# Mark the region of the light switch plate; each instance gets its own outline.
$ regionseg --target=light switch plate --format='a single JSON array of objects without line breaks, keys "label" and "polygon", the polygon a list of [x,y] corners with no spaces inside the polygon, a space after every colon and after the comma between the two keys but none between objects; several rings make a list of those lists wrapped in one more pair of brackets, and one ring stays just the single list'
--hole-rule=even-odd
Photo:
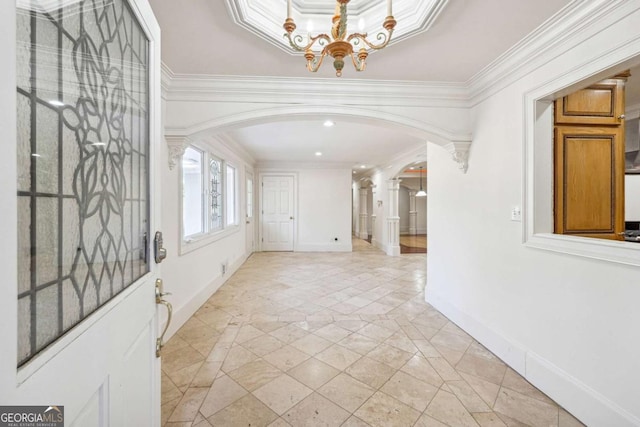
[{"label": "light switch plate", "polygon": [[511,211],[511,219],[512,221],[521,222],[522,218],[521,210],[519,206],[514,206]]}]

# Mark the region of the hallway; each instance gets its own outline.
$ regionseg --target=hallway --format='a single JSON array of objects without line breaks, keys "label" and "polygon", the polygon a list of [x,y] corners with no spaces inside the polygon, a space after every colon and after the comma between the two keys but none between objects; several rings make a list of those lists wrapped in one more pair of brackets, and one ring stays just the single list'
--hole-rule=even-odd
[{"label": "hallway", "polygon": [[300,426],[304,425],[347,426],[522,426],[577,426],[582,425],[424,301],[425,256],[411,254],[400,257],[388,257],[363,240],[353,239],[354,253],[255,253],[170,340],[162,353],[162,423],[168,426]]}]

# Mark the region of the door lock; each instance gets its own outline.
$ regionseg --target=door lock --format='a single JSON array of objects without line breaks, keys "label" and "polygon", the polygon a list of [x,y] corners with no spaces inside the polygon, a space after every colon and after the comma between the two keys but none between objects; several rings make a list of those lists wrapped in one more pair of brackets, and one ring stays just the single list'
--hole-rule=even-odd
[{"label": "door lock", "polygon": [[167,252],[163,245],[163,239],[162,232],[156,231],[154,239],[154,252],[155,262],[158,264],[162,262],[167,256]]}]

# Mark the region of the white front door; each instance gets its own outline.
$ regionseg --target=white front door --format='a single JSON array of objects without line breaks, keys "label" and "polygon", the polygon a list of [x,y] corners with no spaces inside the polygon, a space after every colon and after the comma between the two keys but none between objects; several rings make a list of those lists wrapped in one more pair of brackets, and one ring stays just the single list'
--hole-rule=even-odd
[{"label": "white front door", "polygon": [[48,412],[64,410],[64,426],[156,426],[160,424],[160,361],[154,353],[158,327],[154,285],[161,272],[151,250],[154,231],[160,227],[160,31],[147,0],[19,1],[0,1],[0,52],[6,64],[0,68],[0,136],[4,142],[0,165],[0,269],[4,281],[0,289],[0,405],[55,407]]},{"label": "white front door", "polygon": [[247,255],[249,255],[255,251],[255,235],[254,218],[255,214],[254,209],[254,187],[255,189],[253,173],[246,172],[246,201],[245,199],[246,206],[245,212],[246,240],[246,245]]},{"label": "white front door", "polygon": [[293,251],[294,243],[294,176],[264,176],[262,179],[262,207],[261,225],[262,251]]}]

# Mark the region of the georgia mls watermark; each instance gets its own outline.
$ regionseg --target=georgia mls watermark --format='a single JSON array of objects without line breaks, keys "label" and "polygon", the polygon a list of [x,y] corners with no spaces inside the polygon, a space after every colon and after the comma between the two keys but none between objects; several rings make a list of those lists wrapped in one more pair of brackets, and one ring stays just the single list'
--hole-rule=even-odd
[{"label": "georgia mls watermark", "polygon": [[64,406],[0,406],[0,427],[64,427]]}]

